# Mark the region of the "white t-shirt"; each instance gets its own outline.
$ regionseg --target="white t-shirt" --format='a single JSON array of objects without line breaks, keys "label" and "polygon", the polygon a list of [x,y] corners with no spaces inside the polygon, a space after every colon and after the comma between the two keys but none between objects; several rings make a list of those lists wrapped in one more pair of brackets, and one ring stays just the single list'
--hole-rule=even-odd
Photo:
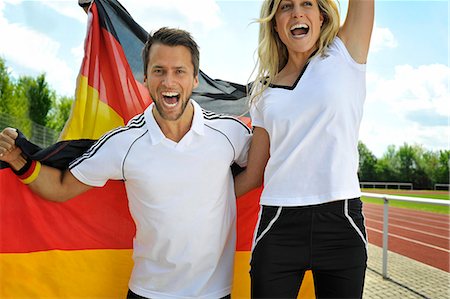
[{"label": "white t-shirt", "polygon": [[265,170],[264,181],[264,189],[260,201],[262,205],[283,206],[299,206],[324,203],[335,200],[360,197],[360,189],[357,175],[358,165],[358,153],[357,149],[359,130],[365,96],[365,65],[356,63],[351,57],[342,41],[337,36],[323,55],[313,58],[293,87],[274,86],[267,88],[260,99],[251,108],[252,126],[265,128],[270,138],[270,158]]},{"label": "white t-shirt", "polygon": [[241,166],[246,166],[251,130],[237,119],[203,110],[198,104],[191,100],[194,106],[194,116],[190,131],[177,143],[166,138],[155,121],[152,112],[153,104],[148,107],[144,113],[135,117],[125,126],[107,133],[82,156],[70,165],[70,170],[77,179],[86,184],[93,186],[103,186],[109,179],[125,181],[130,211],[136,225],[133,258],[135,263],[129,284],[130,290],[142,296],[156,298],[219,298],[230,294],[231,290],[235,244],[235,232],[236,212],[234,188],[230,166],[235,162]]}]

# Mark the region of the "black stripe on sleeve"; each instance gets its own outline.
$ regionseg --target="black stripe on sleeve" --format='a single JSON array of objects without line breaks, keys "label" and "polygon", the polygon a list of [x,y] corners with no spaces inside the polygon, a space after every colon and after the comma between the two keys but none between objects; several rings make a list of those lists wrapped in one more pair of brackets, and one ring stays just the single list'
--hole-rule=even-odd
[{"label": "black stripe on sleeve", "polygon": [[240,120],[232,116],[227,115],[223,114],[218,114],[210,111],[204,110],[203,111],[203,115],[205,119],[209,120],[222,119],[226,119],[235,121],[240,124],[244,127],[248,134],[250,134],[252,133],[250,128],[244,123]]},{"label": "black stripe on sleeve", "polygon": [[115,135],[134,128],[142,128],[145,124],[145,119],[143,114],[140,114],[139,116],[131,120],[127,126],[121,127],[116,128],[102,136],[97,142],[93,144],[93,146],[77,159],[72,162],[69,166],[69,169],[71,169],[78,165],[85,160],[93,156],[101,147],[108,140]]}]

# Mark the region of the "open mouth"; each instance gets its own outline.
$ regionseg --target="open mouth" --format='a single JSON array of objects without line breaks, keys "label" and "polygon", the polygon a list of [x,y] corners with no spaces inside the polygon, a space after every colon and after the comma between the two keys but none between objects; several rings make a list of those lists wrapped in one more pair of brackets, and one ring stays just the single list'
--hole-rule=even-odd
[{"label": "open mouth", "polygon": [[291,34],[295,37],[300,37],[306,35],[309,31],[309,26],[305,24],[295,24],[290,28]]},{"label": "open mouth", "polygon": [[179,101],[180,97],[180,94],[176,92],[162,92],[163,100],[164,104],[168,107],[171,108],[176,106]]}]

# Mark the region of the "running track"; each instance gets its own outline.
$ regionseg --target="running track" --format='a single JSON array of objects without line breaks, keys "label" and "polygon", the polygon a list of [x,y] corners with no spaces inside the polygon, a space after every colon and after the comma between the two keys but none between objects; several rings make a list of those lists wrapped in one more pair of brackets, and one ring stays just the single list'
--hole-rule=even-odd
[{"label": "running track", "polygon": [[[449,216],[447,215],[395,207],[389,206],[389,227],[388,248],[389,250],[445,271],[450,272],[449,263],[450,250],[449,227]],[[365,216],[368,237],[370,243],[382,247],[383,215],[383,205],[378,204],[364,203],[363,211]]]}]

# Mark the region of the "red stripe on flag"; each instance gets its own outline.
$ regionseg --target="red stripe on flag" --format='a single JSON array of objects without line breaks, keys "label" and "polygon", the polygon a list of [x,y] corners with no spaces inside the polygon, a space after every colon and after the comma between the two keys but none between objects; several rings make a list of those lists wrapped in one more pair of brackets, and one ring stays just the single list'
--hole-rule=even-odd
[{"label": "red stripe on flag", "polygon": [[0,197],[0,253],[20,253],[40,251],[55,249],[67,250],[90,249],[132,249],[132,240],[135,234],[135,226],[129,213],[127,200],[124,187],[122,182],[114,181],[109,182],[104,188],[96,188],[65,203],[56,203],[47,201],[32,193],[28,187],[22,184],[14,174],[8,169],[0,170],[0,190],[2,190]]},{"label": "red stripe on flag", "polygon": [[[92,17],[90,25],[85,47],[85,54],[81,70],[81,75],[88,77],[88,85],[98,90],[100,100],[107,104],[123,118],[126,122],[136,115],[143,112],[147,106],[151,103],[150,97],[145,87],[139,82],[135,80],[122,47],[112,34],[105,29],[101,27],[97,17]],[[91,8],[92,14],[96,16],[98,12],[95,3]]]}]

